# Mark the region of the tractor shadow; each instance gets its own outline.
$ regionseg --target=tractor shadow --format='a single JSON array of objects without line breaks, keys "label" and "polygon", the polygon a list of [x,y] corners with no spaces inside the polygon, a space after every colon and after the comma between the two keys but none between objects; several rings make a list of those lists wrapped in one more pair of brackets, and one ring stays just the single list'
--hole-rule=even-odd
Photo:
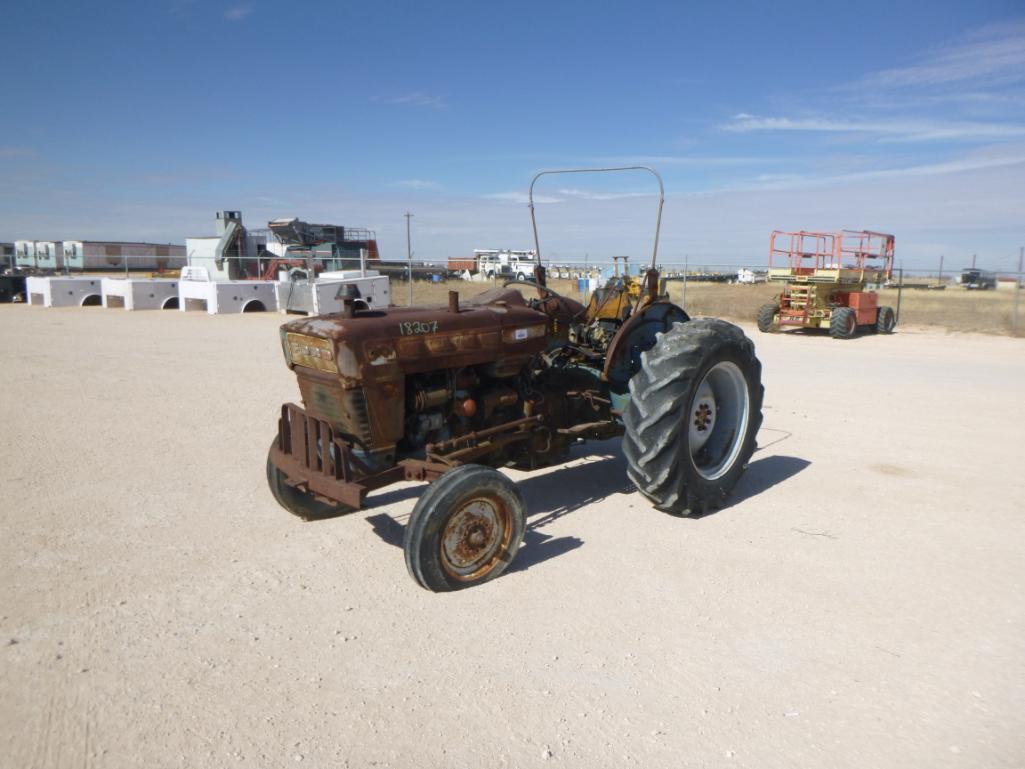
[{"label": "tractor shadow", "polygon": [[[544,473],[526,476],[517,481],[527,506],[527,522],[522,546],[508,572],[522,571],[576,549],[583,545],[583,540],[574,536],[553,537],[540,530],[556,520],[617,493],[631,493],[635,490],[626,477],[626,463],[619,448],[619,438],[608,441],[573,447],[565,463]],[[379,513],[365,518],[376,535],[389,544],[402,548],[405,524],[387,513]],[[376,505],[385,505],[417,497],[425,487],[417,486],[395,490],[374,496],[371,502]]]},{"label": "tractor shadow", "polygon": [[[527,524],[522,546],[506,573],[523,571],[576,549],[585,543],[577,536],[552,537],[541,530],[558,519],[617,494],[631,494],[636,491],[626,474],[626,461],[619,446],[620,438],[603,442],[573,447],[566,463],[542,474],[527,476],[517,481],[527,506]],[[799,473],[812,463],[797,457],[774,455],[751,462],[729,498],[726,509],[761,493]],[[402,548],[406,522],[383,512],[365,517],[377,536],[390,545]],[[417,486],[390,491],[373,497],[373,504],[389,504],[417,497],[425,487]],[[699,520],[721,511],[711,511],[705,516],[692,516],[689,520]]]},{"label": "tractor shadow", "polygon": [[783,455],[773,455],[751,462],[728,498],[727,508],[756,496],[785,481],[807,468],[811,462],[802,458]]}]

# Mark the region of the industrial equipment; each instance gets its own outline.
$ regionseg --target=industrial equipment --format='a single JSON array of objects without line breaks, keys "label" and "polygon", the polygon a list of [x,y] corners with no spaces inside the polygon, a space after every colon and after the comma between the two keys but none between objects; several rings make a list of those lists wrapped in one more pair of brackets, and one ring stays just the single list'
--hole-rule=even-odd
[{"label": "industrial equipment", "polygon": [[[622,436],[629,478],[657,508],[679,515],[700,515],[722,506],[747,465],[762,418],[761,366],[751,342],[738,327],[718,319],[693,319],[664,295],[656,266],[663,196],[661,176],[648,167],[543,171],[530,182],[529,197],[536,249],[532,281],[511,281],[465,302],[452,290],[446,306],[362,310],[349,295],[340,314],[294,320],[280,328],[285,363],[295,372],[303,404],[282,404],[266,464],[268,484],[276,500],[289,511],[305,519],[335,516],[362,507],[368,492],[399,481],[426,481],[432,484],[421,496],[405,529],[404,550],[408,571],[419,585],[434,592],[463,588],[495,578],[513,560],[525,531],[525,506],[518,486],[494,468],[509,466],[531,469],[560,461],[574,441]],[[658,181],[660,192],[651,265],[636,289],[622,280],[586,307],[547,288],[534,214],[533,190],[544,175],[632,170],[650,171]]]},{"label": "industrial equipment", "polygon": [[971,290],[979,290],[996,289],[997,285],[997,275],[991,271],[974,268],[967,268],[962,271],[959,282],[963,288]]},{"label": "industrial equipment", "polygon": [[892,333],[896,324],[896,316],[892,308],[878,305],[878,294],[867,289],[868,284],[880,285],[891,280],[894,254],[894,236],[877,232],[844,230],[834,233],[804,231],[794,232],[773,231],[770,238],[768,278],[770,282],[783,282],[783,289],[775,302],[763,305],[757,312],[757,325],[761,332],[772,332],[787,328],[826,328],[833,338],[850,339],[862,329],[870,329],[882,333]]},{"label": "industrial equipment", "polygon": [[268,227],[285,249],[278,254],[279,259],[268,266],[264,273],[264,279],[273,279],[280,268],[297,267],[306,269],[311,276],[323,271],[355,270],[361,268],[361,251],[365,252],[363,264],[376,264],[380,259],[375,232],[364,228],[348,228],[338,225],[312,224],[293,217],[276,219],[268,222]]}]

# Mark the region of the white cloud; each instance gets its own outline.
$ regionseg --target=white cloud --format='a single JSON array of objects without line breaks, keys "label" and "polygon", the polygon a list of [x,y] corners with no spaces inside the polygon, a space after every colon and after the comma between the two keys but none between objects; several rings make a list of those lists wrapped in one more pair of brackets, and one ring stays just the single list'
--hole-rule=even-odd
[{"label": "white cloud", "polygon": [[732,122],[721,125],[720,129],[734,133],[744,133],[760,131],[788,131],[860,133],[877,135],[881,141],[908,142],[948,140],[990,140],[1015,138],[1025,136],[1025,126],[1011,123],[993,122],[957,122],[926,120],[874,120],[854,121],[817,117],[801,118],[779,117],[759,117],[748,115],[742,117],[736,116]]},{"label": "white cloud", "polygon": [[252,6],[246,3],[242,3],[230,7],[224,11],[224,18],[229,21],[240,21],[246,18],[253,12]]},{"label": "white cloud", "polygon": [[433,190],[440,189],[442,185],[434,181],[418,179],[407,179],[394,182],[393,186],[416,190]]},{"label": "white cloud", "polygon": [[[776,155],[772,156],[699,156],[677,155],[636,155],[634,156],[594,156],[585,158],[584,162],[601,165],[640,165],[660,167],[665,166],[696,167],[722,167],[752,165],[786,162],[791,158]],[[742,114],[735,116],[735,119],[753,117],[749,115]]]},{"label": "white cloud", "polygon": [[[527,205],[530,199],[528,193],[514,191],[487,194],[480,196],[484,199],[490,200],[507,201]],[[534,195],[534,203],[560,203],[564,201],[560,198],[550,196]]]},{"label": "white cloud", "polygon": [[613,200],[637,197],[653,196],[655,192],[649,192],[645,193],[641,192],[607,193],[571,188],[563,188],[558,190],[559,195],[587,200]]},{"label": "white cloud", "polygon": [[374,96],[371,100],[375,102],[392,105],[424,107],[440,110],[447,108],[447,103],[444,97],[418,91],[395,96]]},{"label": "white cloud", "polygon": [[760,175],[756,180],[757,184],[752,187],[732,188],[737,190],[748,189],[794,189],[827,186],[853,182],[914,177],[932,177],[964,172],[1011,167],[1025,164],[1025,151],[1019,151],[1011,154],[991,156],[986,155],[965,157],[949,161],[892,168],[878,169],[831,175],[771,174]]},{"label": "white cloud", "polygon": [[959,42],[944,49],[932,51],[910,66],[887,69],[872,74],[854,84],[858,88],[882,88],[927,87],[982,80],[989,86],[1025,81],[1025,20],[1010,22],[986,26],[967,35]]}]

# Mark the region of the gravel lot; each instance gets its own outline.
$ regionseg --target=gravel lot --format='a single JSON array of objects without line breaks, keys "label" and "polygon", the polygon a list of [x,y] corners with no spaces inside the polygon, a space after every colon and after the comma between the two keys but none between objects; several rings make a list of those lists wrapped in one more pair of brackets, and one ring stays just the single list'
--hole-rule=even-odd
[{"label": "gravel lot", "polygon": [[280,402],[298,397],[294,379],[282,362],[275,315],[209,317],[202,314],[42,308],[2,305],[0,489],[0,766],[11,767],[517,767],[540,765],[586,767],[1019,767],[1025,764],[1025,486],[1021,453],[1025,428],[1025,340],[917,330],[840,342],[821,336],[752,334],[764,365],[766,408],[759,450],[727,508],[700,520],[679,519],[657,512],[628,486],[617,441],[580,446],[567,466],[531,474],[517,473],[531,513],[525,545],[509,573],[485,587],[444,596],[423,592],[407,576],[400,546],[404,523],[422,486],[397,486],[373,495],[371,509],[330,521],[303,524],[276,506],[265,487],[264,462]]}]

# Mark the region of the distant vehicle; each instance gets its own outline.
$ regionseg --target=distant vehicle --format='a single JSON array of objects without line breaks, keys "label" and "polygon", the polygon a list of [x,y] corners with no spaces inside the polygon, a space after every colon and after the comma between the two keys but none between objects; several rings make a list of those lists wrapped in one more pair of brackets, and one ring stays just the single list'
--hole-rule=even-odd
[{"label": "distant vehicle", "polygon": [[896,313],[891,307],[878,305],[878,295],[866,287],[884,283],[892,278],[895,239],[893,235],[869,231],[843,230],[835,233],[806,231],[790,232],[774,231],[770,237],[768,280],[784,283],[783,290],[774,302],[763,305],[756,314],[758,329],[763,332],[775,332],[787,327],[827,329],[831,336],[838,339],[850,339],[861,329],[873,329],[880,333],[892,333],[896,323]]},{"label": "distant vehicle", "polygon": [[963,270],[960,277],[960,283],[964,288],[977,290],[996,289],[997,285],[997,277],[995,273],[985,270],[972,268]]},{"label": "distant vehicle", "polygon": [[757,271],[746,268],[739,268],[736,274],[735,282],[738,284],[754,284],[767,282],[768,278],[767,271],[761,270]]},{"label": "distant vehicle", "polygon": [[533,273],[534,251],[497,250],[493,249],[475,249],[473,259],[463,258],[448,258],[448,271],[453,272],[459,272],[468,271],[488,279],[495,278],[502,278],[522,280],[530,277]]}]

